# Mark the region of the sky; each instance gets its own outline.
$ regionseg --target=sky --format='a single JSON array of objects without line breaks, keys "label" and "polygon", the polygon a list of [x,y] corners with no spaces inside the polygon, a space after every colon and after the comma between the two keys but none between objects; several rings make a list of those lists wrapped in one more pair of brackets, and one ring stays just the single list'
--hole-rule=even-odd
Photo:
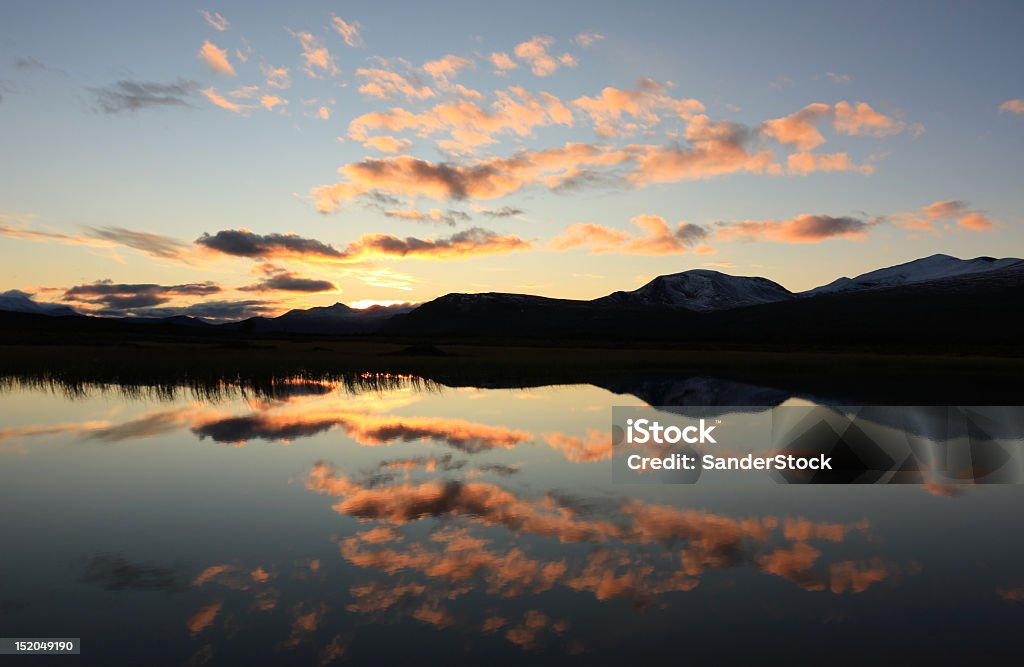
[{"label": "sky", "polygon": [[959,256],[1024,256],[1024,68],[1024,5],[1013,2],[850,3],[452,2],[436,5],[391,2],[191,3],[12,1],[0,7],[0,288],[88,313],[121,316],[189,314],[224,320],[322,305],[422,302],[450,292],[518,292],[587,299],[638,287],[658,275],[700,268],[767,277],[794,291],[937,253]]}]

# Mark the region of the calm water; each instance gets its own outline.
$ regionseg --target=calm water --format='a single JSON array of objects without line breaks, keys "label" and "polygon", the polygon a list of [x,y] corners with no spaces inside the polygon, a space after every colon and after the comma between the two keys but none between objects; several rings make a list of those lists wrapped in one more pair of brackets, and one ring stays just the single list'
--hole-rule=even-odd
[{"label": "calm water", "polygon": [[[590,385],[511,389],[451,388],[395,377],[375,387],[312,381],[281,382],[273,392],[120,391],[116,388],[8,386],[0,398],[0,636],[82,637],[82,656],[51,658],[52,664],[251,665],[399,664],[404,661],[617,664],[788,662],[802,664],[1021,662],[1020,628],[1024,622],[1024,488],[1016,485],[780,486],[762,475],[728,483],[685,485],[613,485],[608,427],[612,406],[643,406],[642,391],[618,394]],[[705,383],[699,403],[730,390]],[[769,403],[800,404],[807,400],[773,396]],[[9,660],[45,665],[40,657]]]}]

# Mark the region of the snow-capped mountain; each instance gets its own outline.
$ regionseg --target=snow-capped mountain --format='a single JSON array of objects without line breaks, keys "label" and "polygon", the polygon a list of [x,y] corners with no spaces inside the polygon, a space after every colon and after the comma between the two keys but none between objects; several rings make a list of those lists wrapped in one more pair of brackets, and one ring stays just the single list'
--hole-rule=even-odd
[{"label": "snow-capped mountain", "polygon": [[734,276],[711,270],[698,269],[658,277],[636,290],[628,292],[616,292],[593,302],[614,305],[645,306],[663,306],[699,311],[712,311],[787,300],[794,298],[794,294],[780,285],[766,278]]},{"label": "snow-capped mountain", "polygon": [[7,311],[49,315],[53,316],[76,315],[77,313],[73,308],[60,304],[41,303],[33,300],[32,295],[18,290],[10,290],[0,294],[0,311]]},{"label": "snow-capped mountain", "polygon": [[938,254],[902,264],[873,271],[852,278],[844,277],[822,286],[798,294],[798,296],[814,296],[856,290],[892,287],[962,276],[992,272],[1010,268],[1024,268],[1024,260],[1013,258],[996,259],[991,257],[980,257],[965,260],[942,254]]}]

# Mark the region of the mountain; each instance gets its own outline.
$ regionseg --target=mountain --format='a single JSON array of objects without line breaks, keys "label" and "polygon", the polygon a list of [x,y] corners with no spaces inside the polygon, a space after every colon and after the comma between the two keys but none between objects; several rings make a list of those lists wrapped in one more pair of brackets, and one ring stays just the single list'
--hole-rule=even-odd
[{"label": "mountain", "polygon": [[74,309],[66,305],[58,304],[39,303],[33,300],[32,295],[17,289],[0,293],[0,311],[41,314],[55,316],[78,315]]},{"label": "mountain", "polygon": [[164,317],[131,317],[117,318],[122,321],[132,325],[143,326],[151,325],[155,326],[172,327],[188,327],[201,329],[215,326],[204,320],[193,316],[181,315]]},{"label": "mountain", "polygon": [[799,296],[815,296],[855,290],[884,288],[919,283],[948,278],[1000,271],[1007,269],[1024,267],[1024,260],[1013,258],[996,259],[991,257],[981,257],[965,260],[942,254],[938,254],[894,266],[876,270],[852,278],[844,277],[825,285],[800,293]]},{"label": "mountain", "polygon": [[487,337],[498,335],[512,337],[534,337],[538,335],[558,336],[583,329],[602,329],[607,319],[620,317],[622,308],[607,308],[590,301],[559,299],[529,295],[501,293],[485,293],[473,294],[451,293],[425,303],[406,314],[397,316],[383,325],[382,332],[406,335],[465,335]]},{"label": "mountain", "polygon": [[696,270],[658,277],[635,291],[619,292],[588,301],[505,293],[449,294],[414,307],[409,305],[353,309],[343,304],[292,311],[275,318],[258,317],[214,326],[192,318],[147,318],[49,317],[38,313],[69,314],[65,305],[36,303],[25,292],[0,293],[0,308],[25,310],[0,314],[0,333],[17,340],[35,340],[42,333],[68,334],[78,331],[90,334],[206,338],[287,334],[318,335],[382,334],[420,342],[528,341],[532,344],[618,346],[676,345],[710,348],[737,346],[799,347],[812,350],[832,347],[913,350],[921,346],[951,350],[1020,349],[1024,336],[1024,260],[981,258],[962,260],[942,254],[844,279],[797,295],[764,278],[731,276],[714,271]]},{"label": "mountain", "polygon": [[374,306],[364,309],[354,309],[342,303],[336,303],[331,306],[292,310],[275,318],[255,317],[239,322],[221,325],[221,328],[230,330],[234,329],[250,333],[294,333],[336,335],[372,333],[380,329],[381,325],[395,315],[409,312],[414,307],[409,305],[385,306]]},{"label": "mountain", "polygon": [[700,345],[795,345],[826,349],[833,346],[908,347],[922,346],[1019,346],[1024,337],[1024,260],[948,260],[927,258],[919,263],[875,272],[893,283],[868,278],[862,287],[825,291],[803,299],[768,281],[732,277],[708,272],[693,279],[693,272],[662,277],[633,292],[620,292],[590,301],[567,300],[515,294],[448,294],[388,321],[381,331],[395,336],[434,337],[468,341],[477,340],[592,341],[614,346],[657,341]]},{"label": "mountain", "polygon": [[703,312],[788,300],[794,298],[793,293],[767,278],[734,276],[711,270],[698,269],[658,277],[640,288],[629,292],[621,291],[596,299],[594,303],[613,305],[644,306],[659,306]]}]

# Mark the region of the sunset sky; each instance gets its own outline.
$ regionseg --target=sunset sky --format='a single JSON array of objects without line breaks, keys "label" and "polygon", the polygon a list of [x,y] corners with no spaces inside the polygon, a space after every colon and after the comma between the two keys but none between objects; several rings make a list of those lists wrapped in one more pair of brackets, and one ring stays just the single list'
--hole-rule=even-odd
[{"label": "sunset sky", "polygon": [[1024,39],[1024,3],[706,3],[676,6],[663,2],[372,3],[330,2],[188,4],[139,2],[4,2],[0,17],[0,291],[17,290],[88,313],[115,315],[191,314],[224,320],[331,303],[420,302],[450,292],[504,291],[583,299],[637,287],[657,275],[697,268],[768,277],[795,291],[939,252],[961,256],[1024,256]]}]

